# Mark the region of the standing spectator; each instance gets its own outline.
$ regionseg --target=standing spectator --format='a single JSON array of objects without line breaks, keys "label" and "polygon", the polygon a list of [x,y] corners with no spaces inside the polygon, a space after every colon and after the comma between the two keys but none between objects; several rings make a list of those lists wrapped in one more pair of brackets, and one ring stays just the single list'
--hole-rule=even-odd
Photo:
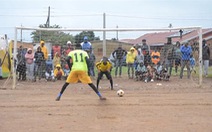
[{"label": "standing spectator", "polygon": [[171,38],[168,38],[167,41],[167,43],[165,43],[163,53],[162,51],[163,60],[164,58],[163,63],[163,64],[167,70],[170,76],[171,74],[174,61],[174,56],[173,58],[174,54],[174,46],[173,46]]},{"label": "standing spectator", "polygon": [[[132,47],[129,52],[128,52],[126,57],[126,61],[128,68],[128,75],[129,79],[133,79],[134,77],[134,63],[136,56],[135,51],[136,50]],[[131,68],[132,75],[130,75],[130,70]]]},{"label": "standing spectator", "polygon": [[45,47],[45,42],[44,41],[40,41],[40,46],[42,53],[43,51],[44,56],[44,60],[42,62],[42,75],[40,75],[44,77],[45,76],[46,68],[46,62],[48,59],[48,51],[46,45]]},{"label": "standing spectator", "polygon": [[193,55],[191,55],[190,60],[190,72],[191,74],[193,70],[196,75],[195,65],[196,65],[195,57],[194,59]]},{"label": "standing spectator", "polygon": [[67,77],[70,72],[70,70],[66,61],[67,55],[65,49],[62,53],[61,60],[61,66],[64,72],[65,79],[66,77],[67,79]]},{"label": "standing spectator", "polygon": [[186,65],[187,71],[187,76],[189,80],[190,76],[190,57],[192,53],[192,51],[191,46],[188,46],[188,42],[186,42],[185,45],[181,46],[181,50],[180,48],[182,55],[182,63],[180,75],[180,79],[182,79],[183,75],[184,68]]},{"label": "standing spectator", "polygon": [[107,57],[103,57],[101,61],[99,62],[97,62],[96,66],[98,71],[97,86],[97,90],[99,87],[99,83],[103,75],[104,73],[109,81],[110,79],[111,89],[112,91],[113,89],[113,82],[111,74],[112,65],[110,61],[109,61]]},{"label": "standing spectator", "polygon": [[141,51],[142,49],[143,55],[147,55],[146,54],[148,51],[150,54],[150,48],[147,44],[146,39],[143,39],[142,42]]},{"label": "standing spectator", "polygon": [[175,73],[177,76],[178,68],[181,64],[181,60],[182,56],[180,49],[180,42],[178,42],[180,41],[176,42],[176,47],[174,51],[175,67]]},{"label": "standing spectator", "polygon": [[41,51],[42,51],[44,55],[44,59],[47,60],[48,58],[48,51],[46,45],[45,47],[45,42],[44,41],[40,41],[40,45]]},{"label": "standing spectator", "polygon": [[66,51],[65,49],[67,56],[69,52],[73,50],[74,50],[73,46],[71,41],[67,41],[67,46]]},{"label": "standing spectator", "polygon": [[64,75],[64,73],[60,65],[61,64],[57,64],[55,69],[54,70],[54,78],[57,80],[61,80]]},{"label": "standing spectator", "polygon": [[119,77],[121,77],[122,71],[122,64],[124,60],[124,56],[125,57],[127,53],[126,50],[122,49],[122,48],[120,45],[115,51],[113,51],[112,55],[114,59],[115,57],[115,68],[116,66],[115,71],[115,77],[117,77],[118,69],[119,67]]},{"label": "standing spectator", "polygon": [[84,36],[83,40],[85,40],[81,43],[82,49],[82,50],[89,51],[92,53],[92,44],[88,41],[88,37],[86,36]]},{"label": "standing spectator", "polygon": [[41,68],[43,68],[42,64],[43,66],[44,55],[42,51],[41,52],[41,48],[40,45],[37,49],[37,51],[35,53],[34,57],[35,61],[34,72],[34,81],[36,81],[36,77],[38,76],[40,81],[40,78],[41,80],[43,69]]},{"label": "standing spectator", "polygon": [[25,56],[25,52],[22,46],[20,46],[18,50],[17,59],[18,60],[17,67],[17,71],[19,75],[18,81],[19,80],[24,80],[22,81],[26,80],[26,67]]},{"label": "standing spectator", "polygon": [[90,65],[89,69],[90,73],[90,76],[95,77],[95,71],[94,70],[96,58],[94,54],[92,52],[88,51],[87,52],[89,56]]},{"label": "standing spectator", "polygon": [[60,66],[61,64],[61,59],[58,53],[59,52],[56,52],[54,57],[53,60],[53,65],[55,69],[57,67],[55,66],[59,64]]},{"label": "standing spectator", "polygon": [[67,61],[68,65],[71,70],[70,74],[69,75],[61,89],[61,90],[56,99],[56,101],[60,101],[60,99],[65,90],[69,84],[70,83],[77,83],[78,81],[82,81],[80,82],[88,84],[99,97],[100,100],[105,100],[107,99],[103,97],[96,87],[92,82],[91,77],[90,79],[88,69],[89,65],[89,61],[87,52],[81,50],[81,45],[76,45],[76,50],[72,51],[68,54]]},{"label": "standing spectator", "polygon": [[207,40],[203,40],[202,44],[203,42],[203,56],[202,54],[204,69],[204,76],[207,77],[208,75],[208,71],[210,56],[210,49],[207,44],[206,41]]},{"label": "standing spectator", "polygon": [[137,66],[140,64],[144,64],[144,57],[143,53],[139,50],[137,50],[137,54],[138,53],[136,56],[135,61],[135,70],[137,70]]},{"label": "standing spectator", "polygon": [[26,66],[27,74],[27,78],[29,81],[33,81],[34,71],[34,61],[33,63],[34,59],[34,53],[33,53],[31,48],[28,48],[26,55],[25,53]]}]

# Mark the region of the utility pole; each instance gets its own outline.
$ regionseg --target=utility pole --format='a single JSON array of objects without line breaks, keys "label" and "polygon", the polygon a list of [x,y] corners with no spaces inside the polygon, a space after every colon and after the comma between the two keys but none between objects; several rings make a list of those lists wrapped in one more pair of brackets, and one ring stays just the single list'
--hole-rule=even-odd
[{"label": "utility pole", "polygon": [[50,26],[50,5],[48,8],[48,15],[46,23],[46,27],[49,28]]},{"label": "utility pole", "polygon": [[[116,38],[118,41],[118,31],[116,33]],[[118,25],[115,27],[118,29]]]},{"label": "utility pole", "polygon": [[21,37],[20,35],[21,39],[20,40],[22,44],[22,28],[21,30],[21,35],[20,33]]},{"label": "utility pole", "polygon": [[[103,56],[106,56],[106,31],[103,31]],[[103,28],[106,28],[106,20],[105,16],[106,16],[104,12],[103,15]]]}]

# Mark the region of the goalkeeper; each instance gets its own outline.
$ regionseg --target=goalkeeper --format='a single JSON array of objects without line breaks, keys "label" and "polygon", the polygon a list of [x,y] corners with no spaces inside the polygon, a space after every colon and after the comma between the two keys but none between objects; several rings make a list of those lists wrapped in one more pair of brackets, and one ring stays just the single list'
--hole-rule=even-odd
[{"label": "goalkeeper", "polygon": [[103,57],[100,62],[97,62],[96,65],[98,72],[97,84],[97,88],[98,90],[99,83],[103,75],[104,73],[109,81],[110,79],[111,89],[112,91],[113,89],[113,82],[111,74],[112,66],[111,62],[109,61],[107,57]]}]

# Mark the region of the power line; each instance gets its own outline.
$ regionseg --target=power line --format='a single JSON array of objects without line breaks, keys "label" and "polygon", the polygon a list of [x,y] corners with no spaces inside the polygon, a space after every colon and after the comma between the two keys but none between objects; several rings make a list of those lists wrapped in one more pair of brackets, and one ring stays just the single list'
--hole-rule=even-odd
[{"label": "power line", "polygon": [[107,14],[108,16],[121,17],[130,18],[134,18],[149,19],[164,20],[168,19],[171,20],[202,20],[211,21],[212,19],[210,18],[169,18],[155,17],[146,17],[136,16],[132,16],[118,15]]},{"label": "power line", "polygon": [[[106,14],[106,16],[118,17],[127,18],[142,19],[146,19],[161,20],[175,20],[190,21],[211,21],[212,19],[212,18],[180,18],[164,17],[165,18],[161,17],[151,17],[135,16],[120,15],[110,14]],[[51,15],[51,17],[81,17],[85,16],[83,17],[96,16],[102,16],[102,14],[60,14],[58,15]],[[32,15],[16,14],[0,14],[1,17],[47,17],[47,15],[39,15],[41,14],[37,15],[37,14]]]}]

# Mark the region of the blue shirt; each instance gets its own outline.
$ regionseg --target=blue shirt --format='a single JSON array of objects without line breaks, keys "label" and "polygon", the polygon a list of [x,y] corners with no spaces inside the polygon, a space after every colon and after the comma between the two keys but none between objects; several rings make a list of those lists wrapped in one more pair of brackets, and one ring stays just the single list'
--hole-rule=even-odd
[{"label": "blue shirt", "polygon": [[191,46],[187,46],[186,48],[186,46],[182,46],[180,49],[182,54],[182,60],[190,60],[190,56],[192,52]]},{"label": "blue shirt", "polygon": [[92,46],[90,42],[83,42],[82,44],[81,42],[82,50],[84,50],[92,51]]}]

